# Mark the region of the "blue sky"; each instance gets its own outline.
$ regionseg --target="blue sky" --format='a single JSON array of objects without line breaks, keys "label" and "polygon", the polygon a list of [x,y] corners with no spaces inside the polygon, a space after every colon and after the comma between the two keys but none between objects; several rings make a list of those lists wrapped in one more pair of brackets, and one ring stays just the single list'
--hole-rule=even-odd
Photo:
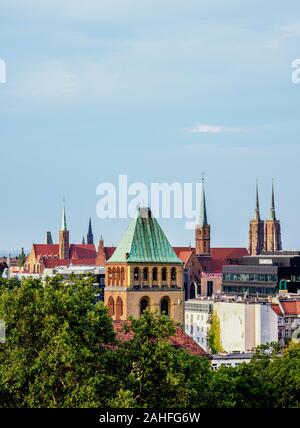
[{"label": "blue sky", "polygon": [[[272,2],[229,0],[58,0],[0,0],[0,57],[7,63],[7,84],[0,84],[0,127],[2,196],[1,200],[0,249],[30,248],[32,242],[42,242],[46,230],[50,230],[56,240],[60,222],[62,198],[65,197],[71,240],[78,243],[87,231],[88,217],[92,216],[95,239],[103,233],[106,245],[117,244],[129,220],[99,220],[96,216],[96,186],[103,181],[117,183],[119,174],[127,174],[130,182],[199,182],[205,172],[208,213],[214,246],[247,246],[248,222],[254,211],[256,178],[260,182],[261,210],[264,217],[269,215],[271,180],[275,178],[277,213],[282,223],[284,247],[288,249],[300,248],[299,144],[300,86],[291,82],[291,62],[300,56],[300,5],[298,1]],[[171,242],[178,245],[187,245],[194,240],[192,231],[185,230],[185,220],[162,220],[162,224]]]}]

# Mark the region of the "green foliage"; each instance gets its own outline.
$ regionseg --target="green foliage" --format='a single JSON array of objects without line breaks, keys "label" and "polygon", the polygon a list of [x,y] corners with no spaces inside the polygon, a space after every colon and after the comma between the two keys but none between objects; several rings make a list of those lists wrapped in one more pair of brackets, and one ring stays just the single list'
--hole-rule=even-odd
[{"label": "green foliage", "polygon": [[220,322],[217,314],[213,312],[212,317],[211,326],[209,331],[208,334],[208,342],[209,348],[212,354],[216,354],[220,353],[224,351],[222,347],[220,329]]},{"label": "green foliage", "polygon": [[[107,310],[102,303],[95,303],[93,278],[89,276],[78,278],[74,277],[67,284],[60,275],[43,281],[30,278],[21,283],[14,279],[0,281],[0,318],[6,321],[7,339],[5,344],[0,344],[0,407],[98,407],[187,408],[253,408],[300,407],[300,344],[292,344],[279,355],[278,344],[260,346],[249,364],[244,363],[235,368],[223,367],[216,371],[212,370],[208,359],[191,355],[183,350],[177,349],[170,344],[169,337],[175,334],[176,325],[167,317],[147,312],[138,320],[131,320],[132,339],[121,343],[117,341]],[[215,322],[214,345],[218,347],[217,328]]]},{"label": "green foliage", "polygon": [[6,322],[7,343],[1,345],[0,362],[0,388],[2,392],[2,407],[94,407],[107,404],[113,393],[113,377],[108,369],[111,351],[107,346],[115,341],[112,323],[103,304],[94,304],[93,281],[89,278],[74,281],[68,284],[64,283],[62,277],[46,278],[45,284],[35,279],[24,280],[21,286],[12,287],[8,281],[7,287],[2,285],[0,295],[0,318]]}]

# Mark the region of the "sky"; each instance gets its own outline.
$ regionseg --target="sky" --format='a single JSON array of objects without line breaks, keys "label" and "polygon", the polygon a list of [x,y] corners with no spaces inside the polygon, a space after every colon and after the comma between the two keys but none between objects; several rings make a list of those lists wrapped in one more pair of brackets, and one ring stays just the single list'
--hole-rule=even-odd
[{"label": "sky", "polygon": [[[96,242],[102,233],[106,245],[117,245],[130,219],[99,219],[96,214],[98,184],[105,182],[117,184],[119,175],[127,174],[129,183],[197,183],[205,173],[206,200],[213,246],[247,246],[249,220],[253,217],[255,206],[255,183],[259,181],[262,218],[269,218],[272,178],[275,182],[277,217],[281,220],[284,249],[300,249],[300,196],[299,192],[300,170],[300,85],[292,82],[292,62],[300,56],[300,2],[295,0],[264,2],[255,0],[50,0],[0,0],[0,58],[6,62],[6,84],[0,83],[0,131],[1,163],[0,172],[2,187],[0,232],[0,249],[30,248],[33,242],[43,242],[46,231],[51,230],[53,239],[57,240],[61,219],[62,201],[64,197],[71,242],[81,242],[91,215]],[[169,240],[175,245],[187,245],[194,242],[194,232],[185,228],[185,219],[170,219],[160,221]]]}]

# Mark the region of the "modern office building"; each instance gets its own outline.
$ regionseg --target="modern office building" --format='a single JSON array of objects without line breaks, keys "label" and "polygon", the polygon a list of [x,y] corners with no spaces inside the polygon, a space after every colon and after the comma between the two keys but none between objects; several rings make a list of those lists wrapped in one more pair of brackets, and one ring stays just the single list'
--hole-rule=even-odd
[{"label": "modern office building", "polygon": [[279,292],[300,293],[300,252],[287,252],[281,251],[273,254],[267,253],[255,256],[248,256],[238,259],[236,263],[231,265],[223,266],[223,277],[222,292],[226,294],[263,296],[266,295],[277,295]]}]

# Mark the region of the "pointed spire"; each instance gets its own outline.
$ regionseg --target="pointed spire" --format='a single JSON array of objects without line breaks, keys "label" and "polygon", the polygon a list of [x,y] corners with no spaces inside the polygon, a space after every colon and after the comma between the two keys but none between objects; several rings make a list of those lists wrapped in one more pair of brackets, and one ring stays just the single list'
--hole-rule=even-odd
[{"label": "pointed spire", "polygon": [[207,226],[208,224],[207,219],[206,200],[205,196],[204,177],[204,173],[202,176],[202,193],[200,209],[199,220],[199,226],[202,227]]},{"label": "pointed spire", "polygon": [[65,207],[65,201],[63,198],[63,204],[62,219],[61,228],[62,232],[64,229],[66,232],[67,228],[66,216]]},{"label": "pointed spire", "polygon": [[83,236],[82,240],[82,244],[85,245],[85,237]]},{"label": "pointed spire", "polygon": [[92,234],[92,229],[91,218],[89,218],[89,221],[88,234]]},{"label": "pointed spire", "polygon": [[94,244],[93,237],[92,227],[91,218],[89,218],[88,234],[87,235],[87,244]]},{"label": "pointed spire", "polygon": [[260,220],[260,212],[259,199],[258,182],[257,180],[256,185],[256,201],[255,218],[256,220]]},{"label": "pointed spire", "polygon": [[276,220],[275,204],[274,187],[274,178],[272,181],[272,188],[271,205],[271,218],[272,220]]}]

